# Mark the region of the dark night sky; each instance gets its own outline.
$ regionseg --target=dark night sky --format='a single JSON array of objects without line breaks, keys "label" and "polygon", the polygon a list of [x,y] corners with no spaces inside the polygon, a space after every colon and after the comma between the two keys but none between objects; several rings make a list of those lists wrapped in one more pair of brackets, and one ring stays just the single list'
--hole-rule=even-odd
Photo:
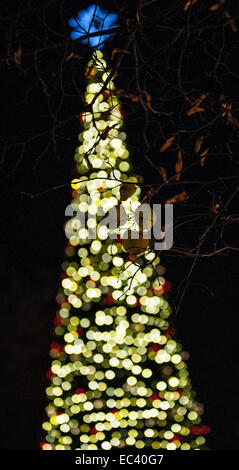
[{"label": "dark night sky", "polygon": [[[65,208],[70,200],[70,191],[68,187],[55,190],[50,189],[70,181],[72,174],[74,150],[77,143],[78,122],[73,120],[65,127],[55,151],[51,146],[38,163],[37,169],[32,169],[42,143],[41,138],[27,148],[21,163],[15,172],[11,171],[17,151],[14,147],[9,154],[6,166],[1,169],[1,195],[2,209],[1,216],[2,224],[0,236],[1,257],[0,261],[1,293],[1,375],[0,402],[2,406],[0,430],[1,449],[38,449],[42,437],[41,424],[44,414],[46,377],[45,373],[49,366],[48,351],[51,338],[51,327],[56,307],[55,298],[64,252],[65,238],[63,229]],[[205,405],[204,422],[213,429],[207,443],[211,449],[237,449],[239,438],[239,415],[238,392],[239,376],[238,361],[238,283],[239,279],[238,256],[233,253],[226,256],[221,256],[200,260],[194,271],[180,310],[175,320],[177,331],[183,345],[190,353],[189,367],[193,386],[197,393],[197,399]],[[4,68],[1,73],[1,87],[3,94],[4,123],[3,130],[3,140],[8,135],[22,139],[41,130],[46,104],[39,87],[32,88],[26,104],[20,95],[30,87],[32,78],[15,68]],[[173,282],[172,299],[182,279],[186,276],[193,260],[162,255],[162,263],[167,267],[167,278]],[[141,144],[134,123],[126,121],[129,143],[133,150]],[[155,177],[145,161],[136,158],[137,171],[141,171],[149,182]],[[64,115],[78,109],[73,98],[69,98],[63,111]],[[22,193],[40,193],[49,189],[47,193],[31,198]],[[79,53],[85,53],[82,45]],[[238,237],[236,232],[234,236],[236,244]]]}]

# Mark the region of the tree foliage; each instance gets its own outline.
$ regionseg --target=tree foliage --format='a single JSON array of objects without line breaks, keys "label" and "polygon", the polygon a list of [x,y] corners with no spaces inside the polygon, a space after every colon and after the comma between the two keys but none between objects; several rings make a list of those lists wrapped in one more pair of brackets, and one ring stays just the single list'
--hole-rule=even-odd
[{"label": "tree foliage", "polygon": [[[238,161],[239,113],[237,60],[239,31],[238,2],[231,0],[164,0],[104,1],[95,2],[119,16],[118,27],[112,40],[106,41],[105,52],[111,64],[112,74],[116,80],[119,97],[124,109],[127,132],[136,171],[144,176],[142,187],[145,199],[152,203],[175,203],[175,240],[173,248],[164,255],[192,259],[184,289],[198,259],[226,254],[239,249],[235,234],[238,226]],[[4,37],[1,49],[1,64],[2,86],[5,108],[3,112],[5,117],[1,140],[1,176],[6,181],[21,181],[20,192],[27,197],[40,197],[44,193],[70,184],[65,175],[69,169],[69,162],[74,150],[79,126],[84,111],[85,67],[90,55],[90,48],[79,40],[71,41],[68,20],[90,4],[86,0],[72,1],[56,0],[38,1],[25,0],[20,2],[2,2],[1,27]],[[60,168],[52,185],[45,181],[45,172],[56,167]],[[33,186],[28,182],[33,179],[39,182]],[[86,32],[85,39],[90,38],[90,34]]]}]

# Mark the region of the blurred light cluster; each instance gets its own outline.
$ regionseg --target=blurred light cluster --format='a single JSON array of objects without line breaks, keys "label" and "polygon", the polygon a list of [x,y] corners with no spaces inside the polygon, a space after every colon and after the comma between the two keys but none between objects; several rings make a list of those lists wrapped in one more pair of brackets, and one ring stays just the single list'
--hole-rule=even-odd
[{"label": "blurred light cluster", "polygon": [[[195,401],[185,360],[189,357],[175,338],[175,330],[170,327],[169,319],[171,311],[167,298],[168,283],[163,276],[165,269],[161,266],[159,257],[148,250],[132,262],[119,240],[112,240],[107,236],[106,229],[102,229],[95,240],[88,239],[88,229],[78,226],[73,217],[67,224],[73,224],[71,237],[66,249],[67,260],[63,263],[62,285],[57,297],[59,310],[54,321],[55,339],[51,346],[50,355],[52,360],[51,367],[47,374],[50,381],[46,391],[49,401],[47,408],[48,419],[42,424],[46,435],[41,447],[45,450],[88,450],[132,447],[173,450],[204,449],[208,427],[201,424],[202,406]],[[137,182],[137,177],[133,176],[125,141],[126,136],[122,129],[122,112],[112,80],[107,80],[110,75],[101,51],[95,51],[86,71],[87,80],[86,103],[92,104],[91,110],[81,114],[80,119],[83,126],[75,156],[76,165],[79,176],[72,181],[73,201],[90,221],[90,214],[103,207],[103,214],[120,200],[120,181]],[[125,203],[126,207],[138,204],[140,193],[140,188]]]},{"label": "blurred light cluster", "polygon": [[[78,12],[77,16],[70,19],[69,22],[69,26],[73,29],[70,35],[73,40],[85,37],[85,36],[89,35],[89,38],[82,39],[82,43],[88,44],[92,47],[96,47],[99,49],[102,47],[106,39],[110,38],[110,36],[115,32],[112,29],[116,27],[115,21],[117,21],[118,15],[114,13],[109,13],[108,11],[101,9],[97,4],[92,4],[86,9]],[[109,29],[111,29],[110,34],[104,32]],[[93,33],[98,33],[94,37]]]}]

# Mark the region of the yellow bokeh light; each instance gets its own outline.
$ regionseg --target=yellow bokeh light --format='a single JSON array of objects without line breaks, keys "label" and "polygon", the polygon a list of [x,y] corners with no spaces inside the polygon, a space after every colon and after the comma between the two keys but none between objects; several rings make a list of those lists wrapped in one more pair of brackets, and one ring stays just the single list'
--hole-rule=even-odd
[{"label": "yellow bokeh light", "polygon": [[42,450],[107,450],[126,447],[174,450],[178,449],[187,450],[205,446],[204,436],[191,436],[191,427],[200,424],[201,419],[192,393],[185,357],[170,325],[171,308],[165,294],[158,288],[166,285],[165,270],[156,254],[149,250],[134,257],[124,248],[120,226],[116,231],[114,239],[104,218],[110,209],[120,203],[122,183],[135,183],[135,193],[122,202],[128,218],[127,224],[135,223],[134,211],[141,205],[140,179],[132,174],[129,152],[126,147],[126,134],[121,129],[123,123],[121,106],[111,77],[104,88],[105,81],[110,73],[101,51],[94,51],[86,72],[87,88],[85,99],[87,104],[94,104],[79,116],[82,127],[75,156],[77,174],[71,183],[73,200],[70,206],[77,205],[83,219],[71,218],[66,225],[70,232],[63,269],[62,286],[57,297],[59,308],[54,324],[56,339],[52,342],[50,352],[52,363],[48,373],[50,384],[46,390],[49,401],[47,408],[48,420],[44,420],[42,427],[46,434],[46,440],[42,445]]}]

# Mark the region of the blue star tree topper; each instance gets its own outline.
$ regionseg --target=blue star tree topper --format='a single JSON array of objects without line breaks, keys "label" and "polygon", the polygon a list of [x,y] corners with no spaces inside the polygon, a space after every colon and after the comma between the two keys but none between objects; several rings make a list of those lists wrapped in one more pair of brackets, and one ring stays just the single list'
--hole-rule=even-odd
[{"label": "blue star tree topper", "polygon": [[108,11],[101,9],[98,5],[92,4],[88,9],[80,11],[75,18],[71,18],[69,21],[69,25],[73,30],[70,35],[73,40],[80,38],[88,34],[97,33],[97,32],[102,34],[83,39],[82,42],[85,44],[89,44],[92,48],[97,47],[98,49],[102,47],[105,40],[109,38],[113,34],[104,33],[104,31],[119,26],[114,22],[116,22],[118,15],[114,13],[109,13]]}]

